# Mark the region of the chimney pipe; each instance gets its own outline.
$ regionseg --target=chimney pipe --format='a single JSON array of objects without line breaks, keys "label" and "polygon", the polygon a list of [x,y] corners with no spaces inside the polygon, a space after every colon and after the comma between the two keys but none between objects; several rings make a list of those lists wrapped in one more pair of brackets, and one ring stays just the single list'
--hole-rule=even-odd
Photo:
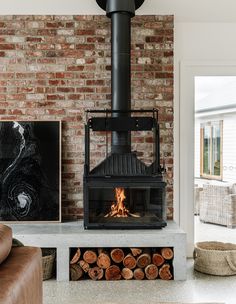
[{"label": "chimney pipe", "polygon": [[[96,0],[99,6],[106,11],[107,16],[111,19],[111,68],[112,66],[111,75],[111,89],[112,101],[111,99],[112,110],[121,111],[118,113],[112,113],[113,117],[127,116],[129,115],[128,111],[131,110],[131,58],[130,54],[131,46],[131,19],[135,14],[135,10],[141,6],[144,0]],[[112,132],[112,136],[111,153],[127,153],[131,152],[131,136],[130,132]]]}]

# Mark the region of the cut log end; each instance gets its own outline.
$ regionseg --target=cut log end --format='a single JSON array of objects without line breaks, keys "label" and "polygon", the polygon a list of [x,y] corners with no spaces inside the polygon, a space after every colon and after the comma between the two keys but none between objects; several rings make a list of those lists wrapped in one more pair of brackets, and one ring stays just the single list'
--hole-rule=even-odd
[{"label": "cut log end", "polygon": [[121,273],[120,269],[117,265],[113,265],[109,267],[108,267],[105,272],[105,276],[106,280],[120,280],[121,278]]},{"label": "cut log end", "polygon": [[151,255],[147,253],[144,253],[140,255],[137,259],[137,266],[140,268],[144,268],[150,264],[151,262]]},{"label": "cut log end", "polygon": [[128,268],[123,268],[121,272],[122,277],[126,280],[130,280],[133,278],[133,274],[134,275],[132,270]]},{"label": "cut log end", "polygon": [[88,274],[91,279],[94,280],[101,280],[103,277],[104,272],[103,269],[96,266],[96,267],[91,268],[88,270]]},{"label": "cut log end", "polygon": [[165,261],[165,260],[161,254],[155,253],[154,253],[152,257],[152,263],[158,267],[162,265]]},{"label": "cut log end", "polygon": [[162,248],[161,251],[161,255],[162,255],[164,259],[169,260],[173,258],[174,254],[172,249],[170,248]]},{"label": "cut log end", "polygon": [[135,268],[137,263],[135,258],[130,254],[128,254],[123,260],[123,264],[125,268],[133,269]]},{"label": "cut log end", "polygon": [[160,268],[159,273],[159,275],[162,280],[171,280],[173,276],[172,275],[170,269],[170,265],[166,264],[165,264]]},{"label": "cut log end", "polygon": [[121,263],[123,261],[124,257],[124,252],[123,250],[119,248],[114,248],[116,249],[112,249],[111,253],[110,256],[111,254],[111,259],[116,263]]},{"label": "cut log end", "polygon": [[103,269],[107,269],[111,264],[111,260],[108,254],[103,252],[101,252],[98,257],[97,259],[97,263],[98,267],[102,268]]},{"label": "cut log end", "polygon": [[142,252],[142,249],[138,248],[130,248],[131,251],[133,256],[135,257],[139,256]]},{"label": "cut log end", "polygon": [[83,257],[84,261],[90,264],[96,263],[97,259],[97,255],[95,251],[91,250],[86,250],[83,255]]},{"label": "cut log end", "polygon": [[87,273],[90,267],[90,265],[86,262],[84,260],[80,260],[78,263],[78,265],[82,268],[85,273]]},{"label": "cut log end", "polygon": [[134,279],[139,280],[143,280],[145,276],[144,271],[143,273],[143,269],[139,268],[136,268],[134,271]]},{"label": "cut log end", "polygon": [[145,269],[146,278],[149,280],[155,280],[158,276],[158,269],[156,265],[152,264],[148,265]]}]

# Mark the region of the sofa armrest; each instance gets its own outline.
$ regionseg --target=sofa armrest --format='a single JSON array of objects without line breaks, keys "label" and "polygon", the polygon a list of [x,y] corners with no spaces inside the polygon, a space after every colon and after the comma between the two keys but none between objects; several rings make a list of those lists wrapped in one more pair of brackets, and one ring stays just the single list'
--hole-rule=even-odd
[{"label": "sofa armrest", "polygon": [[12,244],[12,229],[6,225],[0,224],[0,264],[7,258],[11,250]]}]

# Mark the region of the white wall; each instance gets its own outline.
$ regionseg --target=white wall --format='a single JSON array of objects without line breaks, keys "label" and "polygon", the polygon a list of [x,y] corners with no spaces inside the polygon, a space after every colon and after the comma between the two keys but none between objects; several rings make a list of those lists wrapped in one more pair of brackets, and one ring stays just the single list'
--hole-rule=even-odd
[{"label": "white wall", "polygon": [[[215,21],[220,22],[235,22],[235,11],[236,5],[235,0],[226,0],[222,1],[208,0],[151,0],[145,0],[143,6],[138,10],[137,14],[175,14],[177,22],[211,22]],[[1,7],[0,14],[4,15],[9,14],[60,14],[64,15],[69,14],[103,14],[102,10],[99,9],[95,1],[96,0],[6,0],[0,0]]]}]

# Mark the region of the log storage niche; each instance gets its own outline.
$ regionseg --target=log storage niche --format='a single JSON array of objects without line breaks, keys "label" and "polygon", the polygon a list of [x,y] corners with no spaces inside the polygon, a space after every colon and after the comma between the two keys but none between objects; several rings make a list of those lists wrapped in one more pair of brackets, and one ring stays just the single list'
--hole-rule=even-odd
[{"label": "log storage niche", "polygon": [[166,280],[174,280],[173,262],[174,256],[174,251],[173,247],[143,248],[120,248],[71,248],[70,253],[70,280],[75,281],[88,279],[93,280],[153,280],[157,279]]}]

